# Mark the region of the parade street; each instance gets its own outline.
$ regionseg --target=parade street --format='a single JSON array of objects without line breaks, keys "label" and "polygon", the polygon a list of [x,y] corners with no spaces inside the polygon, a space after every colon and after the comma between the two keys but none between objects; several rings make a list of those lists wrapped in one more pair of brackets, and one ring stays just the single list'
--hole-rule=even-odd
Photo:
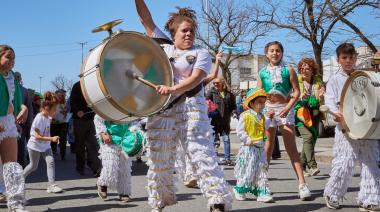
[{"label": "parade street", "polygon": [[[80,212],[101,211],[129,211],[133,212],[150,211],[150,207],[147,203],[147,192],[145,187],[147,183],[146,175],[147,167],[144,163],[133,163],[132,194],[133,201],[127,204],[123,204],[118,201],[118,197],[115,191],[111,191],[107,201],[100,200],[96,192],[96,178],[93,178],[89,169],[86,170],[86,175],[82,177],[78,175],[74,168],[74,155],[70,154],[66,161],[56,160],[56,176],[57,182],[65,191],[61,194],[50,194],[46,193],[46,170],[45,163],[41,162],[39,169],[26,180],[26,188],[27,206],[29,210],[34,211]],[[300,201],[298,197],[298,187],[295,175],[288,160],[285,159],[272,161],[269,171],[269,180],[270,186],[274,195],[275,203],[258,203],[251,198],[245,201],[233,201],[233,211],[279,211],[283,212],[312,211],[332,211],[327,209],[323,198],[322,197],[324,187],[327,181],[330,165],[326,163],[322,164],[318,163],[322,173],[314,177],[307,177],[306,179],[312,192],[314,199],[313,201],[305,202]],[[164,209],[164,211],[173,212],[195,212],[207,211],[206,202],[199,189],[190,189],[185,187],[178,181],[178,190],[177,194],[178,200],[178,204]],[[356,196],[358,191],[359,179],[358,169],[356,169],[354,177],[343,202],[343,208],[339,211],[358,211],[356,200]],[[317,156],[323,151],[322,145],[331,145],[327,148],[331,148],[333,142],[333,138],[320,139],[316,147]],[[235,185],[235,179],[233,175],[233,167],[229,166],[224,166],[227,181],[231,184]],[[236,154],[238,143],[235,133],[232,136],[232,153]],[[0,211],[5,211],[7,210],[5,205],[0,205]],[[286,158],[283,148],[281,146],[283,158]],[[300,147],[300,138],[297,138],[298,148]],[[146,157],[142,159],[146,162]],[[220,147],[219,152],[223,151]]]}]

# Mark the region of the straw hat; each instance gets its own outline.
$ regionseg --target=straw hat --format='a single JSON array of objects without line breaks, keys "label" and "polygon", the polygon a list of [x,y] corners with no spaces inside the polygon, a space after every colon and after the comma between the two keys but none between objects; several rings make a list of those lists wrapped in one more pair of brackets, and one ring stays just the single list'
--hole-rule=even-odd
[{"label": "straw hat", "polygon": [[247,109],[249,108],[249,103],[256,98],[262,96],[262,97],[266,97],[267,96],[265,91],[262,89],[256,88],[256,87],[251,89],[247,92],[246,97],[245,101],[244,99],[243,107]]}]

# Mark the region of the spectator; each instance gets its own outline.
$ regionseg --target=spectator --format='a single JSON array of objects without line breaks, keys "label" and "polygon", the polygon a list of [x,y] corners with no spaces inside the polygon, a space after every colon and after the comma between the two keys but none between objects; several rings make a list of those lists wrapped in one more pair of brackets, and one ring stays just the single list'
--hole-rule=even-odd
[{"label": "spectator", "polygon": [[240,95],[236,96],[236,112],[239,119],[240,114],[244,111],[243,104],[245,96],[247,92],[246,90],[242,90],[240,93]]},{"label": "spectator", "polygon": [[218,114],[212,118],[211,124],[214,126],[216,138],[218,134],[223,139],[224,145],[224,159],[222,164],[227,165],[233,165],[233,164],[230,158],[230,140],[229,136],[230,132],[230,125],[231,117],[236,108],[235,100],[235,96],[231,92],[226,89],[227,87],[223,78],[216,78],[213,82],[214,87],[210,89],[210,90],[206,96],[206,98],[211,100],[213,102],[218,106],[217,110]]},{"label": "spectator", "polygon": [[42,98],[40,94],[36,92],[34,92],[34,96],[32,100],[34,101],[32,101],[33,113],[33,118],[37,116],[36,115],[40,112],[41,105],[41,102]]},{"label": "spectator", "polygon": [[15,78],[19,83],[21,89],[22,97],[22,108],[16,119],[17,124],[19,124],[22,130],[20,134],[21,135],[18,139],[18,163],[23,167],[27,166],[26,165],[25,161],[26,151],[26,143],[29,139],[30,135],[30,130],[33,120],[33,108],[31,99],[28,91],[23,85],[22,77],[20,72],[15,72]]},{"label": "spectator", "polygon": [[99,147],[95,135],[96,133],[94,123],[94,118],[95,114],[92,109],[88,107],[83,95],[80,85],[79,80],[73,87],[71,93],[70,101],[71,111],[73,113],[74,123],[75,150],[76,154],[76,169],[80,175],[84,175],[85,162],[86,158],[86,149],[87,151],[87,163],[93,171],[94,177],[99,177],[101,171],[100,162],[98,155],[98,151]]},{"label": "spectator", "polygon": [[[54,116],[51,125],[51,135],[54,136],[59,136],[60,138],[59,144],[61,160],[65,160],[66,149],[67,139],[68,124],[67,117],[66,101],[65,96],[66,98],[66,91],[62,89],[60,89],[55,92],[58,103],[57,107],[57,111]],[[57,143],[55,142],[51,142],[51,146],[53,154],[54,155],[58,154],[57,153]]]}]

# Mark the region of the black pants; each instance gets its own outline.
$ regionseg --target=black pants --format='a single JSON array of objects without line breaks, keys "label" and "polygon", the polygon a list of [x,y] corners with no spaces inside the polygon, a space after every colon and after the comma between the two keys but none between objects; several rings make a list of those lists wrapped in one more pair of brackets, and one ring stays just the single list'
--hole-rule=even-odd
[{"label": "black pants", "polygon": [[[51,131],[51,136],[58,136],[60,137],[59,142],[60,153],[61,159],[65,159],[66,152],[67,138],[68,124],[66,123],[52,123],[50,133]],[[56,154],[57,152],[57,143],[53,142],[51,142],[51,146],[53,154]]]},{"label": "black pants", "polygon": [[277,159],[277,158],[281,158],[281,152],[280,150],[278,137],[276,132],[274,147],[272,155],[272,158]]},{"label": "black pants", "polygon": [[28,154],[26,154],[26,146],[28,141],[30,137],[30,127],[29,125],[21,124],[22,131],[20,137],[17,138],[17,148],[18,146],[17,162],[23,167],[25,167],[27,164],[27,160]]},{"label": "black pants", "polygon": [[[87,157],[87,164],[89,165],[93,172],[97,172],[101,167],[100,159],[98,158],[98,154],[99,146],[95,137],[96,133],[94,124],[93,120],[79,119],[74,119],[74,131],[75,141],[76,163],[76,169],[82,171],[83,171],[86,163],[86,155]],[[87,154],[85,153],[87,149]]]}]

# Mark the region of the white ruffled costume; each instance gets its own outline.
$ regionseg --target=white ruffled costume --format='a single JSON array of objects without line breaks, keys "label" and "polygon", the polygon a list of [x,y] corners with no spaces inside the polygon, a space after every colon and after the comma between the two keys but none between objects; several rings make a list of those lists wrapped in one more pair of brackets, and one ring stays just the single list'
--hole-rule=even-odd
[{"label": "white ruffled costume", "polygon": [[[208,205],[223,204],[226,211],[231,210],[231,206],[232,198],[229,186],[224,179],[224,174],[217,162],[218,161],[213,144],[213,139],[212,130],[207,112],[207,107],[203,88],[199,93],[192,97],[188,98],[184,101],[176,103],[173,107],[161,113],[149,118],[147,125],[147,152],[149,169],[148,172],[148,183],[149,203],[152,208],[162,208],[176,203],[176,194],[174,170],[176,158],[177,145],[180,143],[191,162],[196,168],[196,174],[199,178],[199,186],[203,194],[208,200]],[[194,47],[188,50],[182,51],[176,49],[171,45],[163,45],[165,51],[169,58],[173,58],[172,65],[176,84],[190,76],[193,69],[200,69],[207,73],[211,68],[211,58],[207,51],[198,47]],[[157,27],[154,33],[154,37],[163,37],[167,38]]]},{"label": "white ruffled costume", "polygon": [[[357,200],[365,206],[372,205],[380,205],[380,170],[377,166],[377,160],[379,157],[379,145],[378,141],[374,140],[359,141],[348,138],[342,133],[340,125],[338,124],[335,130],[335,136],[333,150],[333,154],[334,158],[332,162],[332,169],[330,173],[330,177],[325,187],[324,196],[330,197],[332,201],[337,201],[342,200],[346,192],[356,164],[358,164],[361,168],[361,177],[360,188]],[[327,88],[325,96],[325,103],[333,113],[339,111],[338,105],[343,86],[348,76],[344,71],[340,70],[332,76],[327,84]]]},{"label": "white ruffled costume", "polygon": [[[98,180],[97,184],[101,186],[106,186],[111,189],[117,190],[119,195],[126,195],[130,196],[132,188],[131,187],[131,171],[132,162],[130,158],[119,146],[112,144],[105,144],[101,143],[99,152],[100,154],[99,158],[101,159],[102,163],[102,168],[100,176]],[[104,123],[104,119],[97,115],[95,115],[94,120],[97,135],[98,139],[101,139],[101,133],[107,132],[106,126]]]},{"label": "white ruffled costume", "polygon": [[254,194],[256,196],[261,197],[270,195],[267,173],[268,173],[268,165],[264,145],[264,134],[265,116],[250,109],[240,115],[240,119],[236,128],[236,132],[241,142],[241,143],[237,157],[234,172],[237,183],[235,187],[234,186],[235,191],[241,194],[250,193]]}]

